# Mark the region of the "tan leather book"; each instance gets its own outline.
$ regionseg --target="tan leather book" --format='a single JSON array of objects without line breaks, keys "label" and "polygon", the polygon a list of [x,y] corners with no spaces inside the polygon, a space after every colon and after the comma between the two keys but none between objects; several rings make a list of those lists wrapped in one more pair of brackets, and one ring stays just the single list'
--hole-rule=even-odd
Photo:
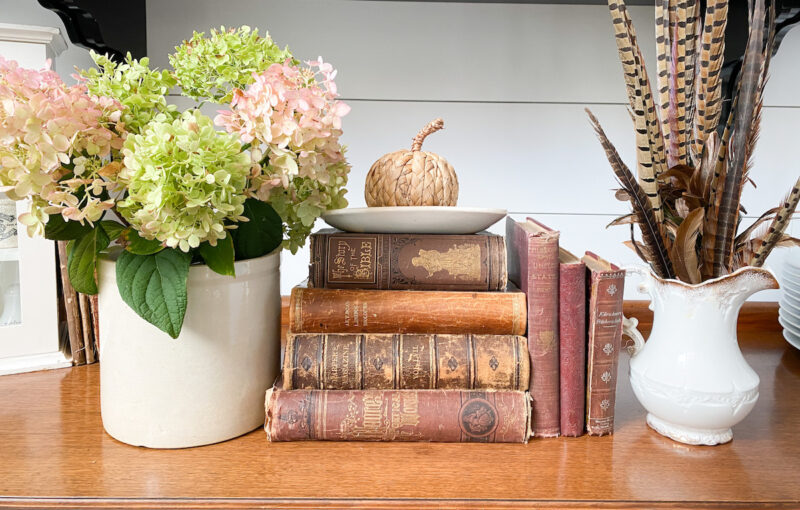
[{"label": "tan leather book", "polygon": [[319,288],[446,290],[497,291],[505,289],[507,283],[505,247],[503,237],[485,232],[469,235],[399,234],[367,234],[342,232],[332,229],[325,229],[310,236],[311,259],[308,286]]},{"label": "tan leather book", "polygon": [[502,442],[525,443],[530,435],[530,401],[526,392],[518,391],[404,390],[283,390],[273,389],[266,392],[266,430],[269,441],[333,440],[338,441],[420,441],[443,442]]},{"label": "tan leather book", "polygon": [[530,366],[526,337],[504,335],[368,334],[330,334],[288,333],[283,366],[283,389],[470,389],[527,390]]},{"label": "tan leather book", "polygon": [[291,292],[289,314],[289,329],[296,333],[415,333],[525,335],[526,307],[525,295],[516,288],[500,292],[381,290],[321,289],[297,286]]}]

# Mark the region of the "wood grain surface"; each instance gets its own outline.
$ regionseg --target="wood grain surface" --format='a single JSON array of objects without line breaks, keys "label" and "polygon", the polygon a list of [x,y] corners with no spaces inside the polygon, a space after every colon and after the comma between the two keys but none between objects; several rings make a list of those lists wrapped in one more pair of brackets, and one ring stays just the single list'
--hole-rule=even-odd
[{"label": "wood grain surface", "polygon": [[181,450],[150,450],[121,444],[103,432],[100,415],[98,365],[0,377],[0,507],[135,508],[407,508],[429,507],[498,508],[716,508],[800,508],[800,445],[795,436],[800,427],[800,353],[781,339],[773,306],[758,313],[745,310],[739,336],[746,358],[761,377],[760,398],[752,414],[734,429],[734,442],[716,447],[687,447],[658,435],[645,425],[644,412],[633,396],[627,377],[627,355],[622,355],[614,436],[538,439],[526,445],[464,444],[267,443],[263,429],[221,444]]}]

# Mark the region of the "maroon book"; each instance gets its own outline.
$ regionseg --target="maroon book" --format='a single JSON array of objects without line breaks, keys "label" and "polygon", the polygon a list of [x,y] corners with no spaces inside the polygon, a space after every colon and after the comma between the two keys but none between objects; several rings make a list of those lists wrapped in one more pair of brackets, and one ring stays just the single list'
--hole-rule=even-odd
[{"label": "maroon book", "polygon": [[517,284],[527,297],[528,325],[527,331],[531,365],[531,378],[529,388],[533,403],[533,436],[556,437],[560,432],[560,420],[559,363],[558,292],[559,272],[558,247],[559,233],[529,218],[526,222],[518,222],[508,217],[506,227],[509,280]]},{"label": "maroon book", "polygon": [[530,400],[525,391],[399,390],[274,390],[267,391],[265,427],[269,441],[333,440],[338,441],[424,441],[447,442],[508,442],[525,443],[530,435]]},{"label": "maroon book", "polygon": [[562,436],[581,436],[584,430],[586,347],[586,265],[570,252],[560,248],[559,258],[560,264],[559,291],[559,342],[560,364],[560,431]]},{"label": "maroon book", "polygon": [[588,303],[587,354],[586,429],[590,435],[605,435],[613,433],[618,359],[621,346],[623,310],[623,298],[625,271],[589,252],[582,258],[590,275],[588,283],[589,299]]}]

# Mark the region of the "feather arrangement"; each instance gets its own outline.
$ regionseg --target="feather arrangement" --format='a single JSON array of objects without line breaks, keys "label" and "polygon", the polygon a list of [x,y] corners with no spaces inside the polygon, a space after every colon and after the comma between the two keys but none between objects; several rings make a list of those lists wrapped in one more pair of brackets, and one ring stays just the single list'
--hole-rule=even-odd
[{"label": "feather arrangement", "polygon": [[[774,5],[765,5],[766,0],[750,0],[750,29],[741,71],[729,115],[722,120],[722,70],[729,0],[708,0],[703,11],[700,0],[657,0],[655,25],[657,52],[656,95],[650,83],[631,19],[623,0],[607,0],[625,81],[636,142],[636,175],[626,166],[594,115],[587,109],[588,116],[621,187],[616,198],[630,203],[632,212],[613,221],[610,225],[630,225],[632,238],[627,244],[662,278],[675,278],[693,284],[724,275],[744,266],[761,266],[774,247],[800,245],[800,241],[786,234],[787,227],[800,202],[800,178],[782,203],[739,231],[744,209],[741,204],[742,188],[750,180],[753,152],[758,138],[763,100],[775,38]],[[634,224],[641,234],[641,242],[635,238]]]}]

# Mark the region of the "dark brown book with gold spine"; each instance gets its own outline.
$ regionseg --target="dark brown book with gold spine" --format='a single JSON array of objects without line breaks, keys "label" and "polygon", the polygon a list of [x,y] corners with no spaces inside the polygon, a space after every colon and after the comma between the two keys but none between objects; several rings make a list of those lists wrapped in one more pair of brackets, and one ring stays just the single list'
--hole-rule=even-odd
[{"label": "dark brown book with gold spine", "polygon": [[274,390],[267,391],[265,430],[270,441],[332,440],[337,441],[420,441],[443,442],[502,442],[525,443],[530,435],[530,402],[527,393],[522,391],[398,390]]},{"label": "dark brown book with gold spine", "polygon": [[502,236],[486,233],[467,235],[404,234],[375,234],[345,233],[329,228],[310,236],[311,260],[308,287],[339,289],[351,288],[366,289],[463,290],[472,291],[500,291],[507,285],[505,244]]},{"label": "dark brown book with gold spine", "polygon": [[283,367],[283,389],[316,389],[337,390],[360,389],[470,389],[527,390],[530,366],[526,337],[504,335],[366,334],[288,334]]},{"label": "dark brown book with gold spine", "polygon": [[404,290],[319,289],[297,286],[291,292],[289,312],[289,329],[296,333],[418,333],[524,335],[527,316],[525,294],[516,289],[502,292],[426,291]]}]

